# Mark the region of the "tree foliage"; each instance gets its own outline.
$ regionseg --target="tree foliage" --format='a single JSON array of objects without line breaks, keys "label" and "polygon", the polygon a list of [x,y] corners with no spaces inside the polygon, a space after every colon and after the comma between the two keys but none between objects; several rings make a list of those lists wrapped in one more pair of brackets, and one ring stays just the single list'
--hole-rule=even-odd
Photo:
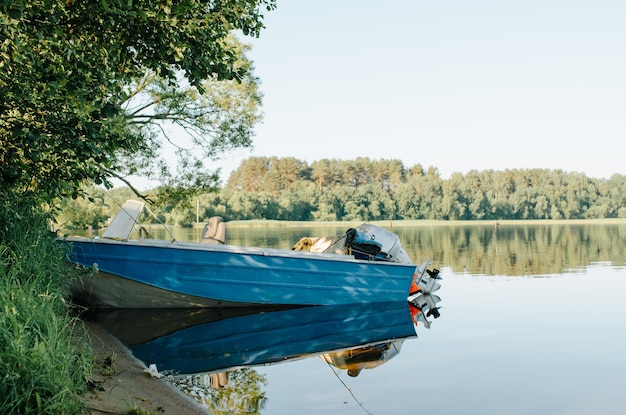
[{"label": "tree foliage", "polygon": [[[231,35],[228,40],[238,52],[240,58],[237,64],[246,68],[247,74],[243,80],[218,80],[216,76],[202,82],[203,93],[193,86],[169,82],[150,71],[127,88],[129,98],[125,104],[126,122],[127,127],[136,130],[148,144],[140,154],[134,154],[123,161],[123,173],[130,175],[139,175],[156,179],[164,185],[158,189],[162,199],[172,196],[178,188],[205,190],[217,187],[220,172],[207,170],[205,162],[217,159],[223,153],[239,147],[249,147],[252,143],[253,127],[261,118],[259,111],[261,100],[258,79],[252,75],[252,63],[244,57],[249,48]],[[158,151],[165,148],[176,155],[177,173],[173,175]],[[168,131],[168,127],[173,127],[173,132]],[[157,159],[161,164],[153,163]]]},{"label": "tree foliage", "polygon": [[[372,160],[365,158],[354,160],[319,160],[310,164],[293,158],[253,157],[243,161],[231,175],[226,186],[216,193],[201,194],[198,199],[201,208],[200,221],[216,215],[230,220],[268,219],[306,221],[432,220],[497,220],[626,218],[626,176],[616,174],[609,179],[592,179],[581,173],[544,169],[526,169],[471,171],[466,174],[457,173],[444,180],[435,167],[424,168],[420,165],[405,168],[398,160]],[[168,210],[155,208],[165,223],[187,226],[195,221],[196,213],[195,208],[171,204]],[[73,218],[66,218],[68,224],[78,225],[80,216],[76,213]],[[112,197],[119,191],[106,193]]]},{"label": "tree foliage", "polygon": [[[0,187],[3,192],[30,193],[48,201],[59,195],[75,194],[80,184],[86,181],[101,183],[121,172],[126,173],[127,160],[139,154],[150,155],[154,152],[154,130],[138,128],[147,112],[128,106],[139,86],[145,96],[160,97],[149,116],[158,117],[163,108],[179,108],[183,119],[199,109],[191,104],[193,98],[209,100],[209,109],[229,108],[228,116],[223,117],[207,111],[196,115],[205,122],[196,131],[204,134],[208,128],[215,134],[208,141],[214,145],[208,155],[233,146],[249,144],[250,132],[246,131],[255,115],[242,109],[251,102],[236,103],[238,98],[229,93],[220,94],[215,82],[235,80],[253,88],[250,63],[242,59],[243,47],[229,35],[234,31],[257,37],[262,29],[263,12],[275,8],[275,0],[189,0],[178,2],[167,0],[142,1],[110,0],[18,0],[0,2]],[[233,122],[232,115],[243,111],[244,123]],[[220,97],[209,94],[204,99],[194,95],[210,90]],[[259,95],[248,90],[248,96],[254,102]],[[130,172],[139,171],[140,163],[130,166]],[[190,160],[191,167],[198,167],[198,160]]]}]

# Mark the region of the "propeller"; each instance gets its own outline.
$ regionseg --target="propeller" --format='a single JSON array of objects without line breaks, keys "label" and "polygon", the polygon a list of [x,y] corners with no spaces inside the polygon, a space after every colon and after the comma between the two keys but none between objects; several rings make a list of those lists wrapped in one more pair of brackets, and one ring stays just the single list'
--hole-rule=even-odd
[{"label": "propeller", "polygon": [[439,272],[441,272],[437,269],[433,269],[432,271],[428,269],[426,271],[429,276],[434,279],[443,279],[439,276]]}]

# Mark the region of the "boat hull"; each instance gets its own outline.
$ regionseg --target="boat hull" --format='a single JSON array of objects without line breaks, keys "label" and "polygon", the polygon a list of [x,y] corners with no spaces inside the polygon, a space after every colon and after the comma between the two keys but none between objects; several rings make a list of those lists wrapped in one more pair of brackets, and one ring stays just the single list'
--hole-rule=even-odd
[{"label": "boat hull", "polygon": [[65,238],[62,242],[72,244],[67,261],[95,270],[91,275],[85,276],[71,287],[75,302],[94,308],[165,308],[246,306],[253,305],[326,305],[397,301],[406,301],[416,268],[414,264],[408,264],[358,260],[346,255],[323,254],[274,249],[254,248],[147,240],[143,241],[122,241],[82,238]]}]

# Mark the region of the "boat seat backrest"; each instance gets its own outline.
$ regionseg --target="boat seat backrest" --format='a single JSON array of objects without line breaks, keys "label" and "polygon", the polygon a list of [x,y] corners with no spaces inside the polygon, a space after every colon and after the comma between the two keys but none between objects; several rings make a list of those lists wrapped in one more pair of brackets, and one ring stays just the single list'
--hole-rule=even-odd
[{"label": "boat seat backrest", "polygon": [[226,223],[224,222],[222,217],[216,216],[210,218],[208,222],[204,227],[202,234],[201,243],[217,244],[224,244],[226,237]]},{"label": "boat seat backrest", "polygon": [[120,211],[113,218],[103,233],[102,238],[120,240],[128,240],[140,215],[144,209],[145,203],[134,200],[128,200],[122,207]]}]

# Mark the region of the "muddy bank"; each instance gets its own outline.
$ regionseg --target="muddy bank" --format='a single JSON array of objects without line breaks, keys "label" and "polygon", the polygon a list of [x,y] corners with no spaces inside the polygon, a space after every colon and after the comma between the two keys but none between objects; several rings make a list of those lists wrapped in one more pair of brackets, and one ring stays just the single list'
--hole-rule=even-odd
[{"label": "muddy bank", "polygon": [[146,368],[145,364],[134,357],[122,343],[94,322],[85,321],[86,339],[91,346],[98,363],[89,379],[89,386],[91,391],[86,393],[83,397],[88,413],[93,415],[108,414],[128,414],[132,409],[137,413],[142,410],[150,414],[177,414],[206,415],[210,413],[198,403],[185,395],[164,379],[153,377],[144,372]]}]

